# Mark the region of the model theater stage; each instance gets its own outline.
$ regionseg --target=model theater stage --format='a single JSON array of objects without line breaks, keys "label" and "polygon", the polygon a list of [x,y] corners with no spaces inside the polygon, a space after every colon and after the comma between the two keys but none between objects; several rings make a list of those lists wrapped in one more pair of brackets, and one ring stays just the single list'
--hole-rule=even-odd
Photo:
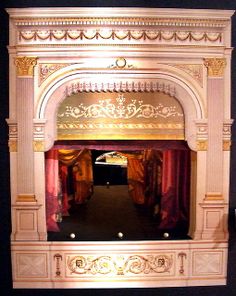
[{"label": "model theater stage", "polygon": [[7,9],[9,16],[9,119],[9,137],[12,234],[11,242],[13,288],[115,288],[216,285],[225,285],[227,279],[229,180],[231,133],[231,18],[233,11],[219,10],[125,8],[37,8]]}]

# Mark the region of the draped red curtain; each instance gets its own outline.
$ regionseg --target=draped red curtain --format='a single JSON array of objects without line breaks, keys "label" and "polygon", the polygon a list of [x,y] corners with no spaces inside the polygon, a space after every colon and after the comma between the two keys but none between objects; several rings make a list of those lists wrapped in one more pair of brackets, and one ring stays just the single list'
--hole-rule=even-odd
[{"label": "draped red curtain", "polygon": [[61,222],[62,216],[70,215],[68,211],[70,206],[69,204],[68,189],[68,167],[73,165],[74,188],[75,194],[74,195],[75,202],[80,204],[85,202],[93,193],[93,179],[92,164],[91,151],[85,149],[81,151],[73,150],[60,150],[52,149],[45,153],[45,162],[46,194],[46,208],[47,230],[57,232],[59,229],[57,222]]},{"label": "draped red curtain", "polygon": [[75,188],[75,203],[80,204],[84,203],[84,202],[92,196],[93,192],[93,179],[92,160],[91,151],[87,149],[85,149],[79,154],[75,163],[73,167],[74,180]]},{"label": "draped red curtain", "polygon": [[59,228],[57,224],[57,219],[56,215],[60,212],[60,206],[61,208],[59,197],[60,191],[59,168],[58,151],[56,150],[51,150],[47,152],[46,152],[45,156],[46,184],[46,216],[47,230],[50,231],[55,231],[53,232],[59,231]]},{"label": "draped red curtain", "polygon": [[[139,152],[125,153],[121,153],[128,158],[127,174],[128,180],[129,193],[134,203],[147,206],[153,210],[157,206],[159,218],[158,221],[158,229],[173,229],[180,228],[184,229],[188,228],[189,218],[190,177],[190,151],[187,149],[172,149],[160,151],[153,149],[149,149]],[[59,231],[57,223],[57,214],[68,215],[69,204],[68,199],[67,176],[68,178],[68,166],[73,166],[73,173],[75,188],[75,203],[83,203],[93,194],[93,178],[91,150],[85,149],[80,151],[74,150],[56,150],[52,149],[46,153],[46,211],[48,231]]]},{"label": "draped red curtain", "polygon": [[161,218],[159,226],[160,229],[188,228],[189,214],[190,181],[190,150],[167,150],[163,152],[162,182],[162,195],[160,203],[161,213]]},{"label": "draped red curtain", "polygon": [[127,172],[128,183],[129,193],[132,199],[135,204],[144,204],[145,202],[145,191],[144,172],[144,168],[142,155],[138,155],[129,155],[128,157]]}]

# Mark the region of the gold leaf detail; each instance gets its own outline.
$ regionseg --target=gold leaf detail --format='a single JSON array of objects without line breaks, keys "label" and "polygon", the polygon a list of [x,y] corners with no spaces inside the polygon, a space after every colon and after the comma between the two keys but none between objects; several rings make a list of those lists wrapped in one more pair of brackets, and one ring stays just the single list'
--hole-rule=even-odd
[{"label": "gold leaf detail", "polygon": [[208,76],[211,77],[222,77],[224,73],[224,69],[226,65],[226,59],[224,58],[207,58],[209,59],[204,59],[204,65],[207,67],[208,71]]},{"label": "gold leaf detail", "polygon": [[33,73],[34,67],[37,63],[37,57],[30,57],[20,56],[22,57],[17,57],[15,60],[15,64],[17,68],[17,76],[20,77],[33,77]]}]

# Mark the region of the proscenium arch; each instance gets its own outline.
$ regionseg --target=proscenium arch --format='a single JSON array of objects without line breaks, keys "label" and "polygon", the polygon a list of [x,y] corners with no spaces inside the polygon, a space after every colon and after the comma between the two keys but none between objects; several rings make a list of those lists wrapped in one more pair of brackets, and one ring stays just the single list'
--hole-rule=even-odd
[{"label": "proscenium arch", "polygon": [[[133,76],[121,73],[111,74],[106,72],[97,74],[97,73],[78,71],[75,73],[67,73],[67,75],[54,80],[47,88],[42,95],[36,110],[35,119],[46,120],[45,131],[45,150],[50,149],[56,139],[56,120],[58,107],[67,96],[84,91],[87,92],[129,92],[136,91],[143,92],[152,91],[149,86],[154,84],[156,87],[156,91],[162,91],[176,98],[180,103],[183,109],[185,116],[185,139],[190,147],[190,148],[194,150],[196,133],[195,130],[195,121],[200,120],[205,118],[205,110],[203,102],[199,93],[194,86],[182,78],[172,73],[165,73],[164,71],[160,73],[148,73],[143,74],[137,73],[132,73]],[[68,89],[71,89],[70,93],[68,95]],[[160,86],[158,90],[158,85]]]}]

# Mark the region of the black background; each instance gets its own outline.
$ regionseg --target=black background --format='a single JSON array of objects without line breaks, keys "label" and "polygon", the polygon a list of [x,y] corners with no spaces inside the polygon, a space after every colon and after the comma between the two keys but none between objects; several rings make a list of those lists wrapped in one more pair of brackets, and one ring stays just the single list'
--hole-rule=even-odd
[{"label": "black background", "polygon": [[[83,0],[16,0],[0,1],[0,292],[3,296],[7,295],[18,296],[24,295],[29,296],[59,296],[63,295],[70,296],[80,295],[84,296],[93,295],[131,296],[138,295],[143,296],[158,295],[175,296],[198,295],[231,296],[236,295],[236,235],[234,213],[236,206],[236,144],[235,140],[236,132],[236,124],[233,125],[232,132],[233,141],[232,142],[231,167],[230,202],[229,228],[230,232],[229,258],[228,271],[228,280],[226,286],[212,287],[158,288],[126,289],[71,289],[55,290],[42,289],[38,290],[32,289],[12,289],[10,249],[10,232],[11,228],[10,215],[10,195],[9,172],[9,156],[7,144],[8,136],[8,129],[5,120],[8,116],[8,54],[7,50],[8,40],[8,16],[4,9],[8,7],[65,7],[69,6],[92,7],[140,7],[173,8],[226,9],[236,10],[236,0],[191,0],[171,0],[149,1],[151,0],[114,1],[110,0],[106,1],[98,0],[87,1]],[[232,56],[232,118],[235,118],[236,112],[236,49]],[[236,14],[232,19],[232,47],[236,47]]]}]

